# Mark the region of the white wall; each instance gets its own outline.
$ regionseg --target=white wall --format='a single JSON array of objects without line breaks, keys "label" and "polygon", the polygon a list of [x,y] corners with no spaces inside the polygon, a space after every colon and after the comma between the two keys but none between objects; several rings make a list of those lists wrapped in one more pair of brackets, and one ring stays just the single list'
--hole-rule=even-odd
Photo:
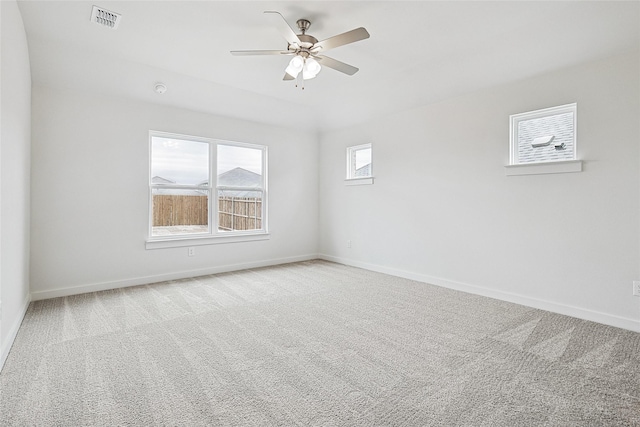
[{"label": "white wall", "polygon": [[[408,111],[348,129],[326,133],[320,138],[320,251],[325,258],[573,315],[640,331],[640,298],[632,296],[632,280],[640,280],[639,209],[640,74],[638,53],[634,53],[557,72]],[[504,167],[509,159],[509,115],[574,102],[578,104],[578,156],[585,161],[583,173],[505,177]],[[346,146],[372,142],[373,146],[375,184],[366,186],[344,186]],[[352,240],[352,249],[347,249],[346,240]]]},{"label": "white wall", "polygon": [[0,369],[3,364],[25,312],[29,301],[29,240],[30,208],[30,138],[31,116],[30,108],[31,88],[30,66],[26,36],[21,16],[15,1],[1,1],[0,6],[1,37],[0,116],[0,298],[2,302],[2,312],[0,324]]},{"label": "white wall", "polygon": [[[313,258],[317,252],[317,223],[318,151],[317,136],[240,120],[224,118],[165,106],[62,89],[33,87],[32,222],[32,251],[31,288],[34,299],[196,275],[244,267]],[[196,257],[187,257],[187,247],[145,250],[148,228],[148,130],[154,130],[267,145],[269,150],[269,226],[272,239],[265,241],[196,246]]]}]

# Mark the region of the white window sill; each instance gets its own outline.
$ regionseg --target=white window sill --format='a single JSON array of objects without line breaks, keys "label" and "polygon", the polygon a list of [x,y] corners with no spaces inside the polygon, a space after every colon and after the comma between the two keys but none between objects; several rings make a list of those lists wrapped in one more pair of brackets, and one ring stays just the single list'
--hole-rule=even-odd
[{"label": "white window sill", "polygon": [[531,163],[505,166],[505,174],[508,176],[531,175],[546,174],[582,172],[582,160],[571,160],[569,161],[562,161],[539,163]]},{"label": "white window sill", "polygon": [[368,185],[373,184],[374,178],[372,177],[367,177],[365,178],[360,178],[346,179],[345,181],[345,185],[351,186],[358,185]]},{"label": "white window sill", "polygon": [[209,245],[244,242],[268,240],[270,239],[270,233],[257,233],[255,234],[237,234],[226,236],[216,236],[214,237],[209,235],[203,236],[183,236],[159,239],[150,239],[146,241],[146,249],[156,249],[182,247]]}]

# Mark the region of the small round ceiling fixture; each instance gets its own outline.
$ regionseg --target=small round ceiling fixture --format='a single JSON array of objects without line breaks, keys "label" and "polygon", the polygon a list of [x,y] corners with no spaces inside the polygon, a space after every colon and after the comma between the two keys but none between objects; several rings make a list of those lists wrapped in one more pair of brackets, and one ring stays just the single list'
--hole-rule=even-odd
[{"label": "small round ceiling fixture", "polygon": [[156,83],[154,87],[155,92],[159,94],[164,94],[167,90],[167,88],[165,84],[163,83]]}]

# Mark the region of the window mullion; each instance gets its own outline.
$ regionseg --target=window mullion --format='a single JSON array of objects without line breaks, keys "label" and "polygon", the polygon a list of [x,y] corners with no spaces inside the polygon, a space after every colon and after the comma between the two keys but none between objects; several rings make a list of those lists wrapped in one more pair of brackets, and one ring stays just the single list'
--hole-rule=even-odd
[{"label": "window mullion", "polygon": [[219,205],[218,201],[217,178],[218,175],[217,170],[217,143],[210,143],[210,159],[211,159],[209,184],[210,192],[209,218],[210,230],[210,235],[217,235],[219,231],[218,221],[219,221],[218,207]]}]

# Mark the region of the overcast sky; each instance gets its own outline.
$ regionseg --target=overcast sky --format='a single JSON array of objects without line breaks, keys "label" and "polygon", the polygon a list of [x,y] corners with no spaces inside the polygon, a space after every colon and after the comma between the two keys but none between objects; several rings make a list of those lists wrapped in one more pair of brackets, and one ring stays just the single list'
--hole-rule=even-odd
[{"label": "overcast sky", "polygon": [[[209,143],[189,141],[158,137],[152,137],[152,177],[159,176],[179,184],[197,184],[208,180]],[[218,174],[239,167],[261,174],[261,161],[262,151],[256,149],[223,145],[218,145]]]},{"label": "overcast sky", "polygon": [[358,169],[371,163],[371,149],[364,149],[360,150],[356,150],[356,163],[356,169]]}]

